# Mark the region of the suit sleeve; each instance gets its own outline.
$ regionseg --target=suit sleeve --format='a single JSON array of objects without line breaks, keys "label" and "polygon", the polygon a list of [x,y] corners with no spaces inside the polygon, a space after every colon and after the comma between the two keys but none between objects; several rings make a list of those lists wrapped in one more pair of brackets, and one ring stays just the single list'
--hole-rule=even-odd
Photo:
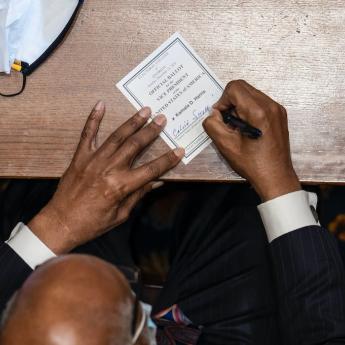
[{"label": "suit sleeve", "polygon": [[16,253],[11,247],[4,243],[0,244],[0,315],[5,307],[7,302],[11,297],[15,291],[19,288],[32,271],[32,270]]},{"label": "suit sleeve", "polygon": [[331,234],[321,226],[308,226],[281,236],[273,241],[270,245],[275,276],[278,299],[280,325],[282,336],[282,343],[288,345],[301,344],[305,345],[318,344],[345,344],[345,268],[341,259],[337,243]]}]

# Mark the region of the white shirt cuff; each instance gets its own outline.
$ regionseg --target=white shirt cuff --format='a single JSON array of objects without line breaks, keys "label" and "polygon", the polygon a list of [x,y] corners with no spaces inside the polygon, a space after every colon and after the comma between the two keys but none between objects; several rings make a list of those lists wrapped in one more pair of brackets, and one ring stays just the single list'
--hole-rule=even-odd
[{"label": "white shirt cuff", "polygon": [[307,226],[320,225],[318,221],[316,213],[317,197],[315,193],[309,193],[302,190],[287,194],[271,200],[259,205],[258,208],[260,214],[267,234],[268,240],[270,242],[283,235],[290,232]]},{"label": "white shirt cuff", "polygon": [[12,232],[9,239],[5,242],[33,269],[50,259],[57,256],[23,223],[18,223]]}]

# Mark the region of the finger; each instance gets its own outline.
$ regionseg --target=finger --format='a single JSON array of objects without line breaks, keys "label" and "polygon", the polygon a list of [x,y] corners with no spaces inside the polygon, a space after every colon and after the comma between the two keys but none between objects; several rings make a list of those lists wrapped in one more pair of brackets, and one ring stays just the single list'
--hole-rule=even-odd
[{"label": "finger", "polygon": [[224,154],[231,152],[236,148],[237,148],[241,139],[241,135],[238,130],[231,128],[224,123],[220,112],[215,109],[209,117],[204,120],[203,125],[206,132],[213,141],[219,150]]},{"label": "finger", "polygon": [[[282,106],[274,100],[269,96],[246,81],[244,80],[239,80],[233,83],[240,83],[242,87],[248,91],[248,93],[253,97],[247,99],[247,103],[241,102],[241,104],[237,104],[237,108],[241,111],[247,114],[251,112],[246,111],[249,110],[256,111],[259,106],[263,108],[268,108],[272,107],[275,110],[277,105],[282,108],[283,112],[284,111],[284,107]],[[244,107],[245,104],[247,104],[247,107]]]},{"label": "finger", "polygon": [[154,119],[149,125],[143,128],[139,131],[127,139],[119,149],[116,155],[116,161],[118,162],[119,160],[127,164],[131,165],[136,157],[150,144],[157,138],[166,124],[167,121],[165,115],[157,115]]},{"label": "finger", "polygon": [[240,104],[245,103],[248,98],[252,97],[245,86],[245,82],[241,80],[236,80],[228,83],[221,97],[218,102],[213,105],[213,107],[221,111],[228,109],[232,106],[238,107]]},{"label": "finger", "polygon": [[272,114],[275,118],[278,115],[280,115],[282,119],[286,119],[287,116],[286,109],[281,105],[275,101],[266,94],[256,88],[245,81],[243,81],[243,86],[253,95],[253,99],[248,101],[248,108],[244,110],[239,108],[239,115],[244,118],[251,122],[252,125],[259,127],[265,126],[265,122]]},{"label": "finger", "polygon": [[254,88],[246,82],[242,80],[238,80],[228,83],[220,99],[217,103],[213,105],[213,108],[222,111],[226,110],[235,105],[237,115],[241,118],[247,121],[250,121],[252,117],[251,115],[255,114],[260,111],[261,106],[261,102],[254,91]]},{"label": "finger", "polygon": [[241,81],[243,82],[243,86],[255,97],[260,98],[263,102],[267,103],[268,102],[276,102],[266,94],[264,93],[260,90],[256,88],[252,85],[245,81]]},{"label": "finger", "polygon": [[159,188],[164,185],[164,183],[160,181],[156,181],[158,182],[152,182],[147,184],[143,187],[137,191],[133,193],[124,200],[119,209],[117,215],[117,220],[120,224],[121,223],[125,222],[128,218],[130,214],[133,209],[144,196],[151,191],[155,189]]},{"label": "finger", "polygon": [[111,134],[99,149],[97,154],[103,157],[110,157],[123,143],[129,137],[139,130],[146,124],[148,120],[151,115],[151,108],[145,107],[138,112],[123,124]]},{"label": "finger", "polygon": [[96,149],[97,141],[97,135],[99,128],[101,122],[104,116],[105,112],[105,105],[103,101],[99,101],[95,106],[91,112],[86,122],[83,130],[81,134],[80,140],[78,146],[75,156],[76,161],[77,160],[87,156],[91,153]]},{"label": "finger", "polygon": [[263,94],[246,82],[242,80],[229,82],[220,100],[214,106],[214,108],[220,111],[226,110],[231,106],[235,106],[237,115],[254,126],[258,128],[264,127],[267,119],[267,108],[274,107],[276,103],[267,96],[263,97]]},{"label": "finger", "polygon": [[172,150],[159,158],[133,170],[129,173],[127,186],[129,194],[135,191],[148,183],[157,179],[176,166],[181,160],[185,154],[185,150],[182,148],[177,148],[179,149]]},{"label": "finger", "polygon": [[269,96],[260,90],[249,84],[249,83],[245,82],[245,88],[246,86],[248,90],[258,101],[258,102],[262,108],[266,109],[266,112],[269,113],[276,115],[281,115],[284,119],[287,115],[287,113],[285,108],[284,107]]}]

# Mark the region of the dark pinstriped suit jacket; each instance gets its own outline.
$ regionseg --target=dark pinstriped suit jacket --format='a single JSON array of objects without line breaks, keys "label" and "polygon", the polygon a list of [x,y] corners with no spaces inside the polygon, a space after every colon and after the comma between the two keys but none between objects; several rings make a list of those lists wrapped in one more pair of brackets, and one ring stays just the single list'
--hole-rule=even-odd
[{"label": "dark pinstriped suit jacket", "polygon": [[[313,226],[297,230],[276,239],[270,245],[275,274],[275,281],[279,304],[281,344],[301,344],[305,345],[318,344],[345,344],[345,269],[339,253],[338,247],[332,236],[324,228]],[[0,308],[3,309],[8,299],[27,277],[31,271],[22,259],[6,244],[2,244],[0,248]]]}]

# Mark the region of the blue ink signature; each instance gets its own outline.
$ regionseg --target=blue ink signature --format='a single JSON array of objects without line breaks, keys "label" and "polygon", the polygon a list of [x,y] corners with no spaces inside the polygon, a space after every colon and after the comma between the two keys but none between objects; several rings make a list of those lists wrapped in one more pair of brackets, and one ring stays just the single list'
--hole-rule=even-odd
[{"label": "blue ink signature", "polygon": [[211,108],[208,104],[206,107],[201,110],[194,110],[193,113],[193,117],[191,123],[188,119],[183,122],[175,128],[172,131],[173,135],[175,138],[182,134],[187,128],[195,122],[196,122],[201,118],[203,117],[211,111]]},{"label": "blue ink signature", "polygon": [[204,109],[200,110],[194,110],[193,113],[193,121],[196,121],[203,117],[204,115],[209,113],[211,110],[211,108],[208,104]]},{"label": "blue ink signature", "polygon": [[189,120],[185,120],[185,121],[181,123],[182,124],[178,125],[178,127],[173,129],[173,135],[175,138],[181,134],[185,129],[189,127],[190,123]]}]

